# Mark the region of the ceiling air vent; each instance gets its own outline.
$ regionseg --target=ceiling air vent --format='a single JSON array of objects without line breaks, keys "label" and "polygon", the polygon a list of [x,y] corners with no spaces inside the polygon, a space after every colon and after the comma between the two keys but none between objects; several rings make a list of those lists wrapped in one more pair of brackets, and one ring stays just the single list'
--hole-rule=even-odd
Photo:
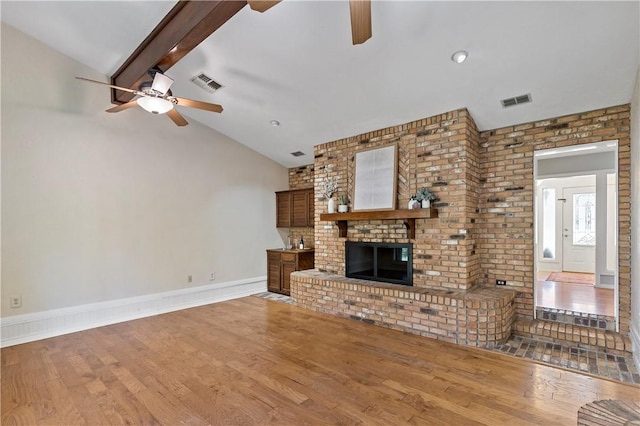
[{"label": "ceiling air vent", "polygon": [[295,151],[297,152],[292,152],[291,155],[295,157],[297,157],[305,155],[304,153],[300,151]]},{"label": "ceiling air vent", "polygon": [[200,73],[189,80],[201,88],[206,90],[210,93],[213,93],[224,86],[218,83],[210,77],[203,73]]},{"label": "ceiling air vent", "polygon": [[522,95],[510,98],[504,99],[500,101],[502,105],[504,108],[530,102],[532,101],[531,96],[530,94],[524,94],[526,95]]}]

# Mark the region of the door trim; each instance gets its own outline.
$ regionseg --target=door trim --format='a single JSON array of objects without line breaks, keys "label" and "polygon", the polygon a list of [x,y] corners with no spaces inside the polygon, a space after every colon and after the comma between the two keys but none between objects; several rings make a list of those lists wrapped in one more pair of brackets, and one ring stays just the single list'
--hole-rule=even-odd
[{"label": "door trim", "polygon": [[[606,194],[606,175],[614,173],[616,177],[615,188],[614,211],[615,223],[614,229],[615,253],[614,270],[605,272],[613,272],[614,308],[616,323],[616,333],[620,328],[619,301],[619,215],[619,199],[618,140],[609,140],[595,143],[574,145],[567,147],[534,151],[533,179],[534,183],[533,205],[534,227],[534,301],[533,316],[535,320],[537,314],[536,309],[538,305],[537,294],[537,282],[536,275],[540,264],[539,247],[539,228],[540,214],[538,206],[538,181],[542,179],[574,176],[579,175],[596,174],[596,193]],[[603,247],[596,244],[596,284],[598,285],[606,266],[606,252]],[[560,158],[563,160],[554,162],[558,164],[571,164],[574,170],[570,172],[563,172],[561,167],[549,167],[550,161],[543,168],[547,173],[539,175],[540,162],[548,159],[553,161]],[[602,218],[606,217],[606,203],[599,202],[596,194],[596,215]],[[606,235],[606,220],[596,221],[597,235]],[[612,162],[606,154],[607,162],[591,161],[599,154],[612,152]],[[604,228],[599,230],[598,226]]]}]

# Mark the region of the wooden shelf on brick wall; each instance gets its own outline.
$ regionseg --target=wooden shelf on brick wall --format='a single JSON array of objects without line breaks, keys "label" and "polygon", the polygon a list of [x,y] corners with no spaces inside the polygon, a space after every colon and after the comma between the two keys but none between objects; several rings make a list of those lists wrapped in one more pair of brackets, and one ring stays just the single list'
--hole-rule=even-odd
[{"label": "wooden shelf on brick wall", "polygon": [[342,213],[324,213],[320,214],[320,221],[334,221],[339,229],[339,238],[347,238],[348,221],[386,220],[402,220],[407,230],[407,237],[410,239],[415,239],[415,219],[429,219],[438,217],[438,210],[434,208],[428,208],[426,209],[404,209],[371,211],[361,211]]}]

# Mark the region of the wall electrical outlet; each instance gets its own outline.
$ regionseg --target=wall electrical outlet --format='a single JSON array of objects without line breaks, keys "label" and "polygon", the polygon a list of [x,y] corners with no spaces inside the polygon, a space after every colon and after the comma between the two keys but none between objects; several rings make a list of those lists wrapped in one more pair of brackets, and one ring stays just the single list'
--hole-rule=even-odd
[{"label": "wall electrical outlet", "polygon": [[506,284],[506,280],[502,280],[498,279],[496,281],[496,285],[503,286],[507,285]]},{"label": "wall electrical outlet", "polygon": [[209,281],[210,279],[210,281],[214,281],[215,279],[215,272],[211,272],[210,275]]},{"label": "wall electrical outlet", "polygon": [[10,299],[10,308],[20,308],[22,305],[22,300],[21,296],[11,296]]},{"label": "wall electrical outlet", "polygon": [[192,283],[193,282],[193,278],[192,275],[188,275],[187,277],[187,281],[188,283]]}]

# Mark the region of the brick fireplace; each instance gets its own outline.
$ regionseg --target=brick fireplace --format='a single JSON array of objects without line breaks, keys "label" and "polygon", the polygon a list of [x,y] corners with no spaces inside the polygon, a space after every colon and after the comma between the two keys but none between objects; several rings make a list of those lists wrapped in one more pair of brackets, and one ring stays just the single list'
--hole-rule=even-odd
[{"label": "brick fireplace", "polygon": [[[315,244],[315,271],[292,274],[292,297],[295,303],[313,309],[465,344],[485,346],[509,336],[512,329],[525,330],[542,329],[550,339],[561,334],[556,327],[533,322],[533,150],[615,139],[619,140],[619,192],[629,195],[629,105],[624,105],[479,133],[469,111],[462,109],[316,146],[312,172],[316,195]],[[354,156],[361,150],[393,144],[398,146],[397,209],[406,208],[410,197],[421,187],[429,187],[438,197],[432,204],[438,211],[438,218],[416,219],[415,238],[409,239],[402,220],[366,220],[349,222],[346,238],[341,237],[335,222],[320,220],[320,214],[326,212],[326,201],[321,196],[320,186],[327,176],[338,180],[339,192],[354,193]],[[412,289],[345,278],[345,241],[413,244]],[[607,348],[609,339],[617,349],[627,346],[630,308],[629,202],[621,197],[619,208],[619,276],[620,334],[597,336]],[[299,167],[289,172],[297,181],[302,179]],[[495,287],[498,278],[507,280],[507,287]],[[583,329],[570,332],[580,336]]]}]

